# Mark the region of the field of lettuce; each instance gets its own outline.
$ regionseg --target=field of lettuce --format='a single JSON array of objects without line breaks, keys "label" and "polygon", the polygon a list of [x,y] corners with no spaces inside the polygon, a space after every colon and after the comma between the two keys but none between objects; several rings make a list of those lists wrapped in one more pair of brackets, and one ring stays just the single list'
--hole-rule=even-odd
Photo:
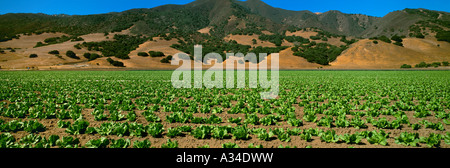
[{"label": "field of lettuce", "polygon": [[450,71],[280,71],[280,91],[278,99],[268,100],[260,99],[260,89],[175,89],[170,82],[172,71],[22,71],[18,72],[2,71],[0,75],[0,148],[177,148],[311,148],[400,148],[404,147],[421,148],[450,148]]}]

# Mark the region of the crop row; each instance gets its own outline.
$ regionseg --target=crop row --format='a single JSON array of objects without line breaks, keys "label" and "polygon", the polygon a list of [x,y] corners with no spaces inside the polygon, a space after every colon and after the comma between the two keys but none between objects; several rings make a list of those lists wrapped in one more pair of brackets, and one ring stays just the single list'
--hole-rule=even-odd
[{"label": "crop row", "polygon": [[[103,136],[109,140],[111,146],[112,137],[133,137],[172,138],[182,140],[187,137],[202,140],[209,139],[252,139],[286,142],[293,136],[298,136],[302,139],[320,139],[324,142],[346,143],[360,141],[376,141],[375,137],[383,136],[366,137],[363,132],[376,129],[394,133],[396,137],[388,137],[390,144],[397,137],[404,136],[397,142],[417,142],[426,144],[425,139],[445,139],[450,123],[450,88],[448,84],[449,73],[440,71],[420,72],[369,71],[365,72],[330,71],[326,72],[280,72],[280,90],[278,99],[266,100],[260,98],[261,88],[252,88],[176,89],[172,87],[170,81],[171,72],[59,72],[5,72],[0,74],[0,101],[1,133],[10,132],[14,135],[24,132],[47,136],[50,132],[63,130],[63,134],[75,137],[90,135],[97,138]],[[303,129],[312,127],[326,130],[319,134],[305,134]],[[341,132],[352,133],[348,135],[337,135],[327,131],[332,129]],[[256,128],[266,128],[266,131],[254,132]],[[284,131],[278,131],[278,127],[284,127]],[[36,121],[46,121],[43,125]],[[360,131],[361,135],[356,135],[355,131]],[[290,134],[294,130],[302,131]],[[420,136],[412,135],[420,132]],[[403,135],[400,131],[407,132]]]}]

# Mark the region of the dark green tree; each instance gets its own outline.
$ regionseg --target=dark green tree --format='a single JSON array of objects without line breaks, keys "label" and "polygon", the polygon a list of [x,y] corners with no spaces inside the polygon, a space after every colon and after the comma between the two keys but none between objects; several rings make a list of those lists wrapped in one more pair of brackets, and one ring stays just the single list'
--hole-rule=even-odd
[{"label": "dark green tree", "polygon": [[449,62],[447,61],[445,61],[441,63],[443,64],[441,65],[445,66],[449,66]]},{"label": "dark green tree", "polygon": [[58,50],[53,50],[48,53],[51,54],[55,55],[60,54]]},{"label": "dark green tree", "polygon": [[149,51],[150,56],[153,57],[162,57],[166,55],[162,52],[158,51]]},{"label": "dark green tree", "polygon": [[403,41],[401,37],[396,35],[395,35],[391,37],[391,40],[398,42],[402,42]]},{"label": "dark green tree", "polygon": [[412,66],[407,64],[404,64],[400,67],[403,68],[412,68]]},{"label": "dark green tree", "polygon": [[439,31],[438,33],[437,31],[436,37],[438,41],[445,41],[450,42],[450,31]]},{"label": "dark green tree", "polygon": [[379,40],[387,43],[391,43],[392,41],[387,37],[383,35],[383,36],[378,37]]},{"label": "dark green tree", "polygon": [[118,67],[125,67],[123,62],[112,60],[114,59],[108,58],[107,61],[112,65]]},{"label": "dark green tree", "polygon": [[81,58],[77,56],[73,51],[69,50],[66,52],[66,56],[67,56],[74,59],[79,59]]},{"label": "dark green tree", "polygon": [[145,57],[149,56],[149,54],[145,52],[140,52],[136,55]]}]

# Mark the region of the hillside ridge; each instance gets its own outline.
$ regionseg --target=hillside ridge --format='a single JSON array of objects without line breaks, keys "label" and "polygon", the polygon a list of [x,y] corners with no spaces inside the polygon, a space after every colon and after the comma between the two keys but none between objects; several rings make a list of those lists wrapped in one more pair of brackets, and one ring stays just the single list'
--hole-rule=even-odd
[{"label": "hillside ridge", "polygon": [[[295,11],[273,7],[260,0],[198,0],[184,5],[164,5],[152,8],[140,8],[94,15],[56,15],[21,13],[0,15],[0,67],[5,68],[49,67],[58,68],[87,67],[106,68],[110,67],[145,68],[155,68],[174,69],[170,64],[170,58],[177,52],[184,52],[192,57],[194,45],[203,45],[204,53],[217,52],[226,60],[225,53],[281,53],[282,62],[287,69],[318,68],[340,68],[351,67],[363,69],[371,65],[376,68],[398,68],[403,64],[417,64],[421,62],[449,61],[448,55],[450,38],[450,13],[423,9],[407,9],[391,12],[383,17],[376,17],[360,14],[348,14],[333,10],[318,14],[307,10]],[[155,53],[163,53],[156,56],[147,57]],[[68,51],[75,52],[66,56]]]}]

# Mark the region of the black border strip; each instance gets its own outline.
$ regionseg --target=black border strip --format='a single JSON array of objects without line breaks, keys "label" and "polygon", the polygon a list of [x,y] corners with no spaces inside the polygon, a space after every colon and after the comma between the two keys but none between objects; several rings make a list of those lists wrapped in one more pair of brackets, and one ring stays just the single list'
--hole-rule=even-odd
[{"label": "black border strip", "polygon": [[[258,149],[250,149],[246,148],[236,149],[219,149],[215,148],[207,149],[195,149],[191,148],[181,149],[162,149],[157,148],[153,149],[0,149],[0,157],[2,161],[12,161],[18,163],[50,163],[56,161],[60,161],[74,165],[85,165],[88,161],[94,164],[100,163],[103,166],[109,164],[113,165],[120,164],[150,164],[143,167],[153,167],[153,163],[157,165],[160,164],[165,167],[241,167],[274,167],[294,165],[299,165],[293,167],[307,167],[314,165],[322,167],[326,165],[335,166],[358,166],[357,162],[366,166],[377,164],[394,166],[393,165],[397,164],[402,167],[406,164],[414,165],[418,163],[423,162],[427,164],[441,164],[447,162],[450,151],[449,149],[405,148],[376,148],[350,149],[324,148],[302,149],[278,149],[274,148]],[[251,161],[247,162],[235,162],[231,163],[219,161],[221,157],[239,154],[243,155],[243,153],[273,153],[273,157],[271,162],[252,163]],[[211,155],[209,162],[206,166],[203,163],[176,163],[177,155],[183,155],[183,153],[197,155]],[[216,157],[216,160],[211,159]]]}]

